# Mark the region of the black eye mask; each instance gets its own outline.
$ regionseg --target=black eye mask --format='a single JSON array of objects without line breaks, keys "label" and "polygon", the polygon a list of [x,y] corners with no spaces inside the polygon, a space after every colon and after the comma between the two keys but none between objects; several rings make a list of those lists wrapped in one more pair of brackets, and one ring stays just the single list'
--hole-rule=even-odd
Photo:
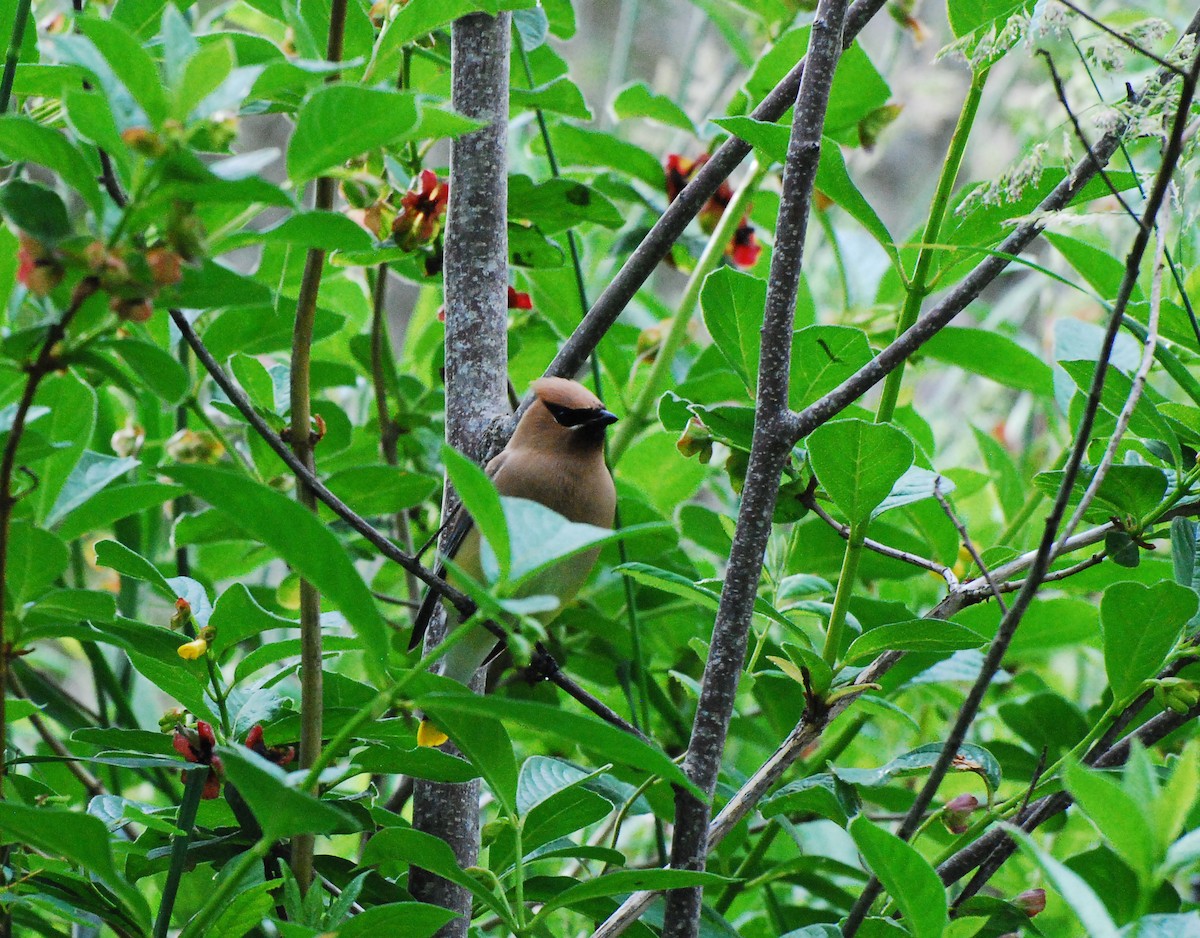
[{"label": "black eye mask", "polygon": [[616,416],[601,408],[571,408],[558,404],[547,402],[543,402],[557,423],[563,427],[572,428],[593,424],[605,426],[616,421]]}]

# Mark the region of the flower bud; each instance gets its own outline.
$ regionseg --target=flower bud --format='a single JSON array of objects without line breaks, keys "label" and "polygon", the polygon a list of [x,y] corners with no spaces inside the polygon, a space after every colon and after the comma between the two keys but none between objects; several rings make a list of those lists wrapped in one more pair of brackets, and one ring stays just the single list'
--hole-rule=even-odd
[{"label": "flower bud", "polygon": [[170,621],[170,627],[176,630],[183,627],[191,619],[192,611],[189,602],[185,599],[181,597],[176,600],[175,606],[176,610]]},{"label": "flower bud", "polygon": [[143,323],[149,320],[153,314],[153,306],[150,300],[146,298],[124,298],[115,296],[110,299],[110,308],[121,320],[139,323]]},{"label": "flower bud", "polygon": [[142,448],[145,438],[145,429],[128,418],[123,428],[113,433],[110,442],[113,450],[118,456],[127,457],[136,455]]},{"label": "flower bud", "polygon": [[145,259],[150,271],[153,282],[159,286],[167,286],[174,285],[180,282],[182,278],[182,258],[176,251],[164,246],[153,247],[146,252]]},{"label": "flower bud", "polygon": [[974,795],[968,794],[962,794],[948,801],[943,809],[942,820],[947,829],[953,834],[960,835],[966,832],[970,825],[970,815],[980,807],[980,803]]},{"label": "flower bud", "polygon": [[39,296],[45,296],[61,283],[64,276],[64,269],[55,252],[24,232],[18,232],[19,243],[17,280],[32,293]]},{"label": "flower bud", "polygon": [[214,464],[222,458],[225,452],[224,447],[212,434],[206,431],[199,432],[188,429],[184,429],[177,432],[164,443],[165,452],[171,458],[180,463],[199,463]]},{"label": "flower bud", "polygon": [[149,158],[158,158],[166,154],[166,146],[159,134],[145,127],[131,127],[121,133],[122,140],[130,149],[142,156]]},{"label": "flower bud", "polygon": [[1046,905],[1046,894],[1043,888],[1034,888],[1022,892],[1013,898],[1012,904],[1031,918],[1043,911]]},{"label": "flower bud", "polygon": [[1154,683],[1154,696],[1160,705],[1176,713],[1185,714],[1200,702],[1200,687],[1195,682],[1179,677],[1158,678]]},{"label": "flower bud", "polygon": [[178,707],[174,707],[166,710],[159,719],[158,724],[161,731],[167,733],[175,731],[177,726],[181,724],[186,716],[186,711],[182,708]]}]

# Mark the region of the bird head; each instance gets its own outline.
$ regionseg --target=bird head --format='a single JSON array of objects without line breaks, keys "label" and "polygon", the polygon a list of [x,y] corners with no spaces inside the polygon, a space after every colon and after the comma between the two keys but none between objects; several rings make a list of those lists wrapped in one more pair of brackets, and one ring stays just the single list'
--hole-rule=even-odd
[{"label": "bird head", "polygon": [[603,445],[605,429],[619,418],[605,409],[599,398],[582,385],[574,381],[555,377],[546,377],[537,380],[530,386],[536,398],[520,421],[513,437],[513,443],[520,446],[545,444],[557,448],[600,449]]}]

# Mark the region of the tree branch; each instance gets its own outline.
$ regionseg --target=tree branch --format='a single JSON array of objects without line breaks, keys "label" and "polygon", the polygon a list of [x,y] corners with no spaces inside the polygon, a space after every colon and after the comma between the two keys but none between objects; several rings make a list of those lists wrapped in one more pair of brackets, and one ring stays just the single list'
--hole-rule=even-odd
[{"label": "tree branch", "polygon": [[[482,128],[454,140],[451,146],[448,219],[445,238],[446,376],[446,437],[448,444],[478,460],[486,453],[492,428],[508,413],[507,382],[507,149],[511,16],[505,12],[494,17],[475,13],[456,20],[452,28],[452,106],[458,112],[487,122]],[[417,780],[414,787],[413,826],[447,841],[463,869],[475,864],[479,846],[479,783],[441,784]],[[454,910],[459,915],[437,933],[445,938],[466,938],[473,906],[470,891],[414,866],[408,884],[415,898]],[[445,638],[445,617],[435,616],[424,639],[427,654]]]},{"label": "tree branch", "polygon": [[[786,434],[792,334],[797,290],[804,253],[806,229],[821,146],[821,133],[833,74],[841,54],[847,7],[845,0],[822,0],[815,14],[806,65],[797,92],[765,304],[754,430],[742,500],[685,764],[690,779],[709,798],[714,792],[745,654],[748,631],[783,467],[793,444]],[[677,869],[703,869],[707,853],[709,804],[689,793],[678,789],[671,866]],[[668,895],[663,931],[664,938],[695,938],[703,902],[700,888],[675,890]]]}]

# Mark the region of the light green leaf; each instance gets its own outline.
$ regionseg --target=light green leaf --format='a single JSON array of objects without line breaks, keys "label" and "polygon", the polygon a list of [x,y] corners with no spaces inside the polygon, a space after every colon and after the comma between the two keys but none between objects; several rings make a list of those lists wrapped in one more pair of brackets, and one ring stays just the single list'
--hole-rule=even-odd
[{"label": "light green leaf", "polygon": [[853,525],[869,519],[873,510],[890,494],[894,485],[913,464],[914,454],[912,443],[904,433],[890,426],[852,418],[830,422],[816,429],[807,440],[808,455],[814,471],[825,490]]},{"label": "light green leaf", "polygon": [[903,914],[905,924],[916,938],[941,938],[949,924],[945,888],[932,866],[912,846],[872,823],[866,816],[860,815],[850,823],[849,831],[868,865],[896,902]]},{"label": "light green leaf", "polygon": [[1045,851],[1024,831],[1014,826],[1005,824],[1005,830],[1016,840],[1023,852],[1039,866],[1055,889],[1066,901],[1084,927],[1084,933],[1091,938],[1119,938],[1119,933],[1104,904],[1091,888],[1079,875]]},{"label": "light green leaf", "polygon": [[11,162],[29,162],[41,165],[56,173],[82,197],[97,216],[101,214],[103,202],[96,175],[81,152],[61,132],[21,116],[0,116],[0,154]]},{"label": "light green leaf", "polygon": [[320,87],[301,105],[286,159],[289,177],[296,181],[311,179],[366,152],[402,142],[417,124],[419,112],[415,97],[409,93],[370,89],[362,86],[334,84]]},{"label": "light green leaf", "polygon": [[58,498],[45,520],[46,526],[52,526],[85,503],[115,480],[124,476],[140,464],[138,459],[130,457],[112,457],[86,449],[60,491]]},{"label": "light green leaf", "polygon": [[472,461],[448,445],[443,445],[441,455],[447,473],[462,504],[462,509],[468,513],[490,548],[498,566],[500,579],[507,579],[511,566],[511,551],[508,528],[500,497],[493,484],[484,471]]},{"label": "light green leaf", "polygon": [[1037,356],[1007,336],[989,329],[947,326],[941,330],[923,346],[924,353],[935,359],[983,376],[1003,385],[1047,397],[1053,395],[1053,381],[1051,368]]},{"label": "light green leaf", "polygon": [[644,82],[637,82],[628,85],[618,92],[611,105],[612,111],[619,121],[634,118],[642,118],[679,129],[691,134],[695,134],[695,126],[681,107],[666,94],[654,94]]},{"label": "light green leaf", "polygon": [[852,642],[846,654],[846,661],[850,662],[873,657],[887,650],[918,652],[948,652],[968,648],[977,648],[985,643],[986,638],[970,629],[952,622],[929,619],[917,619],[908,621],[886,624],[869,630]]},{"label": "light green leaf", "polygon": [[1105,668],[1116,701],[1128,700],[1138,693],[1144,681],[1154,676],[1163,665],[1178,641],[1185,625],[1196,614],[1200,599],[1194,591],[1170,581],[1161,581],[1150,587],[1134,582],[1115,583],[1105,590],[1100,607],[1104,641]]},{"label": "light green leaf", "polygon": [[1156,856],[1155,839],[1142,806],[1110,774],[1088,769],[1072,760],[1066,767],[1066,784],[1075,801],[1095,824],[1125,862],[1130,866],[1143,882],[1147,882],[1154,867],[1161,858]]},{"label": "light green leaf", "polygon": [[66,546],[59,537],[47,530],[36,527],[25,521],[15,521],[10,524],[6,574],[6,604],[19,608],[23,603],[40,595],[64,573],[69,563],[69,553]]},{"label": "light green leaf", "polygon": [[727,266],[720,268],[709,275],[702,286],[700,300],[705,324],[719,349],[753,396],[756,386],[761,343],[761,331],[766,293],[766,281]]}]

